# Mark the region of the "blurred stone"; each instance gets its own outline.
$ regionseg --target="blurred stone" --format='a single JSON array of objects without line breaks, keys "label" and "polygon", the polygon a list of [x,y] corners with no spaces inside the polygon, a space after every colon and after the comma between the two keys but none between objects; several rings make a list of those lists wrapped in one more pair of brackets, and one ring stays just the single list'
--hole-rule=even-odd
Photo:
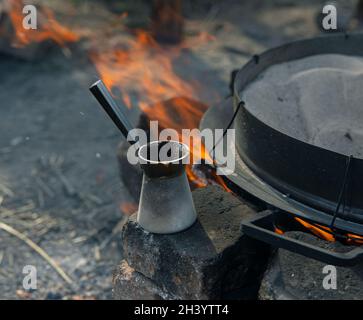
[{"label": "blurred stone", "polygon": [[[136,215],[131,216],[123,229],[122,238],[124,253],[129,266],[157,285],[165,293],[178,299],[219,299],[229,297],[244,299],[256,298],[261,277],[265,269],[270,250],[268,246],[244,235],[240,229],[241,220],[257,213],[238,199],[218,186],[210,186],[193,191],[193,197],[199,220],[189,229],[179,233],[170,235],[153,234],[143,230],[136,221]],[[245,292],[242,296],[239,292]]]},{"label": "blurred stone", "polygon": [[151,28],[153,37],[161,44],[166,44],[175,45],[180,43],[183,39],[184,19],[182,13],[182,0],[152,0],[151,24]]},{"label": "blurred stone", "polygon": [[[332,289],[328,290],[323,287],[323,281],[327,274],[322,272],[326,264],[283,249],[278,249],[275,254],[263,278],[259,294],[260,300],[288,300],[292,299],[307,300],[359,300],[363,299],[363,271],[362,264],[352,267],[336,267],[337,273],[337,289]],[[307,233],[296,231],[284,233],[286,236],[329,250],[337,252],[342,252],[353,249],[353,247],[344,245],[337,242],[329,242]]]}]

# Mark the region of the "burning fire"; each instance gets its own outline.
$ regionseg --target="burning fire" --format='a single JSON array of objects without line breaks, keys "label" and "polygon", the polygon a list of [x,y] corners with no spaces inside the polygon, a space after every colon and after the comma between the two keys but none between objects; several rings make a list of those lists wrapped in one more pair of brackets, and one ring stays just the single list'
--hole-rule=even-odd
[{"label": "burning fire", "polygon": [[[313,225],[299,218],[295,217],[295,221],[296,220],[306,228],[314,234],[325,240],[332,242],[336,241],[336,237],[334,235],[333,231],[328,227],[316,224],[317,225]],[[351,245],[359,245],[363,244],[363,237],[358,235],[348,233],[344,235],[345,239],[345,243]]]},{"label": "burning fire", "polygon": [[[331,228],[318,224],[312,224],[300,218],[296,217],[294,217],[294,219],[313,234],[324,240],[332,242],[334,242],[337,240]],[[348,233],[344,236],[345,238],[345,243],[349,245],[359,245],[363,244],[363,237],[358,235]],[[284,234],[284,231],[276,226],[275,227],[275,232],[281,235]]]},{"label": "burning fire", "polygon": [[313,225],[300,218],[296,217],[295,216],[295,220],[299,222],[301,224],[307,229],[319,237],[328,241],[334,242],[336,240],[335,239],[330,228],[320,225]]},{"label": "burning fire", "polygon": [[[194,45],[192,43],[171,47],[164,47],[158,44],[152,37],[150,33],[142,30],[136,30],[134,38],[129,39],[124,42],[125,49],[113,49],[101,52],[92,52],[91,57],[102,79],[107,87],[119,89],[121,94],[121,98],[123,102],[128,108],[132,108],[132,97],[137,98],[139,108],[149,115],[157,110],[153,106],[169,99],[180,96],[198,99],[198,90],[199,84],[185,81],[175,73],[173,63],[180,55],[181,49]],[[200,110],[193,110],[198,113]]]},{"label": "burning fire", "polygon": [[67,28],[63,26],[58,22],[56,20],[53,13],[49,8],[43,7],[38,11],[38,29],[34,29],[27,30],[23,28],[23,22],[24,16],[22,12],[24,5],[22,0],[6,0],[6,6],[14,31],[15,38],[12,44],[16,47],[23,47],[34,42],[42,42],[46,40],[51,40],[63,47],[66,43],[79,41],[79,36]]},{"label": "burning fire", "polygon": [[[202,32],[194,41],[183,42],[177,46],[162,46],[146,31],[138,30],[134,32],[134,37],[130,38],[123,43],[123,48],[112,49],[101,52],[93,51],[90,56],[106,86],[119,91],[124,105],[128,108],[133,108],[133,101],[137,100],[138,107],[147,115],[150,120],[158,120],[161,128],[171,128],[181,133],[182,129],[189,129],[198,128],[200,119],[208,107],[203,103],[199,102],[200,90],[201,85],[194,81],[186,81],[174,71],[174,61],[180,57],[180,52],[184,49],[214,39]],[[188,179],[197,187],[207,186],[208,181],[200,177],[188,165],[187,170]],[[209,155],[202,143],[190,144],[192,157],[198,155],[203,159],[211,160]],[[217,177],[220,183],[224,182],[221,178]]]},{"label": "burning fire", "polygon": [[357,244],[362,245],[363,243],[363,237],[361,236],[360,236],[353,234],[348,233],[347,236],[348,237],[347,240],[347,244]]}]

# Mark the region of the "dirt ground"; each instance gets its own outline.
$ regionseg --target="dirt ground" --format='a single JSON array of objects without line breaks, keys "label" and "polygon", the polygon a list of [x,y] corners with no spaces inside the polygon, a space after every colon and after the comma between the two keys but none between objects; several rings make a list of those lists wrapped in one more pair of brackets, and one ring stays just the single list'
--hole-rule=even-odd
[{"label": "dirt ground", "polygon": [[[122,138],[88,91],[88,86],[97,79],[97,73],[87,54],[88,40],[76,44],[69,54],[65,55],[58,51],[46,53],[39,61],[23,61],[7,55],[0,55],[0,203],[0,222],[4,222],[27,236],[50,255],[72,279],[72,284],[66,283],[52,267],[23,241],[0,229],[0,299],[112,299],[112,271],[123,256],[119,244],[119,230],[125,217],[119,208],[120,203],[130,198],[119,179],[116,157],[116,147]],[[185,55],[192,55],[195,60],[188,68],[189,77],[202,78],[208,77],[211,92],[217,90],[222,98],[228,93],[229,72],[245,63],[250,56],[272,46],[291,40],[311,36],[320,32],[316,25],[316,16],[324,1],[202,1],[197,5],[186,2],[187,29],[204,30],[214,35],[217,40],[189,51]],[[125,11],[129,11],[128,24],[138,26],[147,25],[148,1],[121,2],[117,5],[108,1],[69,1],[75,9],[73,18],[67,17],[65,11],[71,4],[57,1],[41,1],[55,9],[60,20],[71,24],[76,28],[87,27],[96,32],[111,23],[114,17]],[[37,267],[38,289],[27,293],[22,286],[23,277],[22,270],[25,265],[33,265]],[[136,120],[136,111],[128,113],[131,119]],[[206,98],[206,103],[213,103]]]}]

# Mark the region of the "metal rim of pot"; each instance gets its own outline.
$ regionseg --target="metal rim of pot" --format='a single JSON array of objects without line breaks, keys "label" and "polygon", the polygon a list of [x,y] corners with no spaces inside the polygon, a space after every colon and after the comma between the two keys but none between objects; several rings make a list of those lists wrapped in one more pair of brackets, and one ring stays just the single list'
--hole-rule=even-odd
[{"label": "metal rim of pot", "polygon": [[[138,149],[137,154],[140,160],[140,165],[146,175],[151,178],[170,178],[183,174],[185,165],[189,160],[190,152],[189,147],[185,144],[175,140],[157,140],[143,145]],[[178,146],[178,151],[180,152],[180,156],[174,159],[164,160],[153,160],[148,158],[146,149],[155,144],[170,144]],[[147,155],[143,155],[144,152]]]},{"label": "metal rim of pot", "polygon": [[[236,131],[236,145],[238,152],[242,159],[254,173],[275,188],[289,195],[291,198],[328,213],[333,214],[337,207],[347,165],[348,156],[301,141],[277,130],[260,120],[251,113],[243,104],[241,109],[237,114],[234,124]],[[252,59],[244,66],[240,70],[235,78],[233,99],[235,112],[242,100],[241,93],[246,86],[265,70],[272,65],[319,54],[341,54],[363,56],[363,34],[338,34],[296,41],[268,50]],[[360,186],[363,179],[363,159],[353,158],[350,163],[351,171],[344,211],[340,210],[337,215],[341,218],[356,222],[363,223],[363,197],[360,191]]]},{"label": "metal rim of pot", "polygon": [[[175,140],[168,140],[162,141],[156,140],[158,141],[153,141],[147,144],[143,145],[139,148],[137,153],[139,158],[145,162],[151,164],[163,164],[165,165],[173,163],[178,163],[183,161],[188,157],[190,152],[189,147],[185,144]],[[163,160],[159,161],[149,159],[145,157],[144,157],[142,153],[144,149],[154,144],[160,144],[162,143],[168,143],[178,145],[182,150],[182,155],[178,158],[172,160],[168,160],[164,161]]]}]

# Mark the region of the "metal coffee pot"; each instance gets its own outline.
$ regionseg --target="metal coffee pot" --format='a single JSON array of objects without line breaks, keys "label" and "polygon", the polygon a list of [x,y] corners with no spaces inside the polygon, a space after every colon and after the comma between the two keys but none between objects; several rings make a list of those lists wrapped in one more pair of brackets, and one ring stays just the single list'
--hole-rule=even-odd
[{"label": "metal coffee pot", "polygon": [[150,232],[155,233],[164,234],[175,233],[187,229],[195,222],[197,217],[188,181],[185,171],[185,165],[189,158],[189,149],[187,145],[176,141],[155,141],[141,147],[138,152],[141,166],[144,172],[137,220],[141,227]]},{"label": "metal coffee pot", "polygon": [[[175,233],[183,230],[189,227],[195,222],[197,217],[185,171],[185,165],[188,161],[190,152],[188,146],[177,141],[155,141],[140,147],[138,151],[139,160],[144,173],[137,220],[144,229],[150,232],[164,234]],[[133,127],[121,109],[117,105],[112,96],[102,81],[100,80],[91,85],[90,90],[100,104],[118,128],[127,139],[130,134],[131,138],[130,144],[136,143],[137,137],[132,137],[132,131]]]}]

